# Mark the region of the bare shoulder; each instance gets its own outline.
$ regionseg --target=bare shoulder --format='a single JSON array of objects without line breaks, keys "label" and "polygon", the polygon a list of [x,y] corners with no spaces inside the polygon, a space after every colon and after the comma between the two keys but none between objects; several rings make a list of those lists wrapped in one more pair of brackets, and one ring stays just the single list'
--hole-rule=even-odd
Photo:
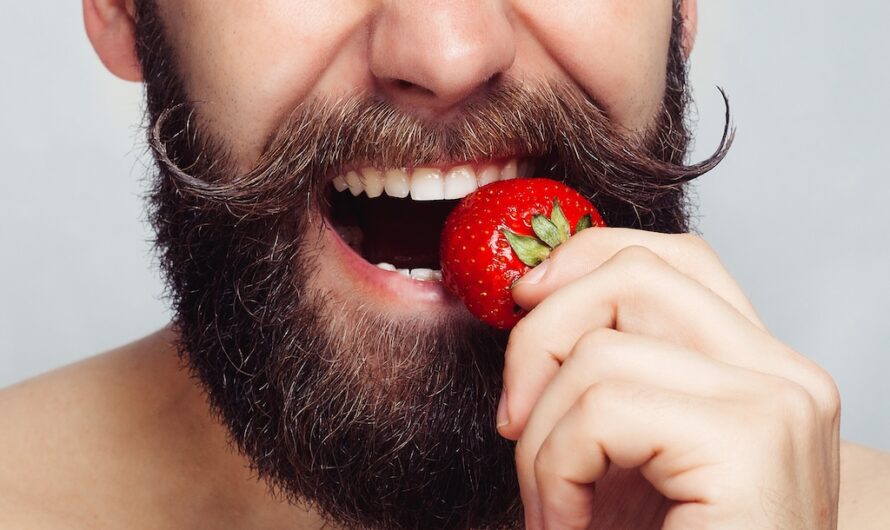
[{"label": "bare shoulder", "polygon": [[56,512],[41,506],[37,499],[11,491],[0,491],[0,530],[53,530],[63,528],[89,528],[86,524],[71,520]]},{"label": "bare shoulder", "polygon": [[890,496],[890,454],[849,443],[844,443],[841,450],[841,478],[839,528],[843,530],[885,529],[890,527],[890,505],[887,501]]},{"label": "bare shoulder", "polygon": [[175,401],[175,392],[170,396],[171,385],[159,384],[175,362],[171,357],[170,333],[165,330],[135,342],[0,390],[0,500],[0,528],[105,528],[107,523],[94,518],[95,513],[112,513],[116,498],[133,476],[146,471],[127,456],[149,454],[144,446],[149,440],[141,439],[146,423]]}]

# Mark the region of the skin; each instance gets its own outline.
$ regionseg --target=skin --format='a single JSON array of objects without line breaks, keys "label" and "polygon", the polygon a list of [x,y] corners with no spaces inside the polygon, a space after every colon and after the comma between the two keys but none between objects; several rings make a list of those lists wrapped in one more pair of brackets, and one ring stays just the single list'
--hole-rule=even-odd
[{"label": "skin", "polygon": [[[665,528],[886,528],[890,522],[885,500],[890,493],[890,456],[838,441],[840,402],[835,384],[824,371],[771,336],[744,295],[705,242],[691,235],[662,235],[622,229],[589,230],[565,244],[514,288],[515,301],[532,312],[512,333],[506,356],[505,392],[499,412],[499,433],[518,442],[516,460],[529,528],[586,528],[595,513],[631,529],[660,508],[642,502],[632,518],[623,519],[608,486],[644,497],[655,491],[672,501]],[[497,73],[523,78],[545,75],[573,83],[598,100],[613,120],[633,131],[649,125],[663,95],[671,10],[667,0],[370,1],[332,0],[324,3],[274,0],[260,2],[163,0],[160,7],[180,55],[189,90],[209,128],[227,141],[240,166],[251,167],[266,137],[288,109],[303,99],[358,90],[379,92],[411,112],[442,120]],[[202,395],[176,361],[170,329],[142,340],[0,392],[0,425],[16,425],[0,439],[0,528],[295,528],[317,528],[321,522],[311,511],[279,502],[245,470],[246,462],[228,447],[224,430],[208,413]],[[133,6],[126,0],[84,0],[85,25],[98,55],[111,72],[132,82],[142,79],[134,51]],[[317,279],[345,292],[359,287],[336,267]],[[368,302],[397,319],[406,309],[380,295]],[[647,482],[628,485],[614,480],[617,468],[639,470]],[[687,52],[695,32],[695,1],[685,2]],[[320,259],[333,259],[327,242],[320,241]],[[429,303],[410,311],[451,311]]]}]

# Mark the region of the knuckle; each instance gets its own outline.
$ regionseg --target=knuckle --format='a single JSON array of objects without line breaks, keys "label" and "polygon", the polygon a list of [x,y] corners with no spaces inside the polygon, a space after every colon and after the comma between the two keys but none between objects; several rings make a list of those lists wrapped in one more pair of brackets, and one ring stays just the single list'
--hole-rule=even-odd
[{"label": "knuckle", "polygon": [[617,252],[611,261],[614,267],[612,271],[633,285],[639,287],[649,281],[653,281],[656,275],[661,271],[663,271],[664,263],[658,255],[646,247],[642,246],[628,246]]},{"label": "knuckle", "polygon": [[594,377],[601,380],[607,377],[618,365],[626,360],[619,350],[621,340],[620,333],[610,328],[598,328],[584,334],[575,345],[570,355],[566,361],[565,365],[582,376],[587,378]]},{"label": "knuckle", "polygon": [[761,431],[765,443],[772,444],[778,443],[788,445],[796,433],[811,433],[817,424],[817,417],[815,403],[807,389],[795,382],[783,378],[773,377],[761,396],[763,412],[760,417]]},{"label": "knuckle", "polygon": [[809,394],[814,404],[821,417],[835,420],[839,419],[841,407],[841,396],[839,388],[832,376],[823,368],[814,362],[795,352],[792,352],[801,363],[799,372],[803,386]]},{"label": "knuckle", "polygon": [[602,361],[608,361],[614,356],[613,354],[620,341],[619,333],[613,329],[609,328],[598,328],[587,332],[581,337],[573,348],[572,357],[577,357],[584,360],[586,365],[598,365]]},{"label": "knuckle", "polygon": [[696,253],[710,255],[715,253],[713,249],[707,241],[699,235],[692,233],[684,233],[680,234],[676,234],[672,236],[680,245],[691,250]]},{"label": "knuckle", "polygon": [[615,406],[621,400],[625,393],[623,385],[613,381],[602,381],[589,386],[584,392],[578,401],[578,405],[580,412],[584,417],[594,419],[603,418],[609,408]]},{"label": "knuckle", "polygon": [[598,328],[587,332],[579,339],[576,348],[580,350],[602,350],[614,347],[619,340],[619,336],[618,332],[611,328]]},{"label": "knuckle", "polygon": [[554,465],[554,455],[558,453],[553,446],[553,443],[549,438],[543,442],[540,448],[534,456],[533,467],[536,476],[540,479],[549,476],[557,475]]},{"label": "knuckle", "polygon": [[841,395],[838,385],[829,373],[820,367],[816,366],[813,371],[811,392],[815,401],[816,405],[824,417],[834,420],[838,419],[840,415],[841,405]]},{"label": "knuckle", "polygon": [[797,383],[789,382],[782,386],[781,395],[781,400],[784,405],[784,409],[791,420],[788,424],[792,429],[797,429],[809,427],[812,424],[815,417],[815,405],[812,397],[806,389]]},{"label": "knuckle", "polygon": [[673,235],[678,253],[678,258],[684,269],[702,278],[724,278],[727,274],[718,254],[708,242],[698,235],[689,233]]},{"label": "knuckle", "polygon": [[647,247],[640,245],[633,245],[622,248],[614,255],[614,260],[621,263],[625,266],[630,266],[644,264],[650,264],[660,259],[657,255]]}]

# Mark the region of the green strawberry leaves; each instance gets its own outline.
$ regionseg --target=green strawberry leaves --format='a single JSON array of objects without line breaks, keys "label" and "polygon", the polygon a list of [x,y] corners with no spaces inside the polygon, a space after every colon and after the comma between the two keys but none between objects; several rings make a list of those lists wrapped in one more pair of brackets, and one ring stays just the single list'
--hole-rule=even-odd
[{"label": "green strawberry leaves", "polygon": [[575,232],[576,234],[581,231],[588,228],[592,228],[592,217],[590,213],[580,218],[576,225]]},{"label": "green strawberry leaves", "polygon": [[558,199],[554,199],[552,212],[550,218],[552,222],[559,230],[561,236],[560,238],[561,242],[566,241],[571,235],[569,222],[559,204]]},{"label": "green strawberry leaves", "polygon": [[543,244],[535,237],[519,235],[504,227],[502,232],[519,258],[521,262],[531,267],[535,267],[543,261],[549,256],[551,249],[547,246]]},{"label": "green strawberry leaves", "polygon": [[531,224],[534,232],[540,240],[547,244],[551,249],[556,247],[567,239],[558,226],[544,215],[537,214],[533,216]]},{"label": "green strawberry leaves", "polygon": [[[506,228],[502,228],[501,231],[522,263],[533,268],[549,257],[550,251],[563,243],[572,235],[569,222],[559,204],[558,199],[554,199],[550,217],[540,214],[533,215],[531,222],[532,229],[536,237],[520,235]],[[574,232],[576,234],[582,230],[592,227],[592,219],[591,214],[587,214],[577,221]]]}]

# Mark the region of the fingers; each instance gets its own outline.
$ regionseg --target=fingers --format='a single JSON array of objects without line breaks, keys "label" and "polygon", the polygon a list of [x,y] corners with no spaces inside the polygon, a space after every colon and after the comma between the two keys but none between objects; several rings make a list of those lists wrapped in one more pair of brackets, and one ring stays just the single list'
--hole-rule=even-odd
[{"label": "fingers", "polygon": [[537,281],[520,280],[513,289],[514,300],[524,308],[531,309],[560,287],[593,271],[623,249],[634,246],[644,247],[672,266],[681,273],[695,280],[721,297],[757,326],[765,329],[755,310],[737,284],[721,264],[718,256],[704,240],[691,234],[663,234],[631,229],[613,228],[597,228],[584,231],[572,237],[553,252],[545,267],[547,271],[537,270],[535,274],[527,274],[526,278],[534,276]]},{"label": "fingers", "polygon": [[[704,355],[646,337],[636,336],[607,329],[600,329],[589,333],[580,339],[570,355],[535,405],[517,446],[516,457],[521,489],[536,496],[537,487],[534,463],[540,449],[556,427],[592,386],[619,381],[650,388],[658,388],[679,393],[690,393],[705,398],[716,400],[728,392],[744,392],[756,375],[745,370],[720,363]],[[592,489],[581,488],[558,500],[562,510],[578,515],[590,512],[589,505],[592,500]],[[580,453],[566,455],[572,459]]]},{"label": "fingers", "polygon": [[679,272],[649,250],[642,247],[630,247],[620,251],[592,272],[558,289],[539,304],[514,328],[507,348],[504,375],[508,424],[499,426],[500,434],[512,439],[519,438],[532,407],[579,339],[589,331],[600,328],[608,328],[649,337],[702,353],[724,363],[791,379],[829,402],[836,401],[836,389],[828,376],[819,368],[768,335],[712,291]]},{"label": "fingers", "polygon": [[760,375],[744,369],[724,364],[702,354],[651,338],[624,333],[608,329],[599,329],[588,333],[578,341],[570,355],[535,404],[520,439],[526,450],[536,451],[556,423],[590,386],[610,381],[621,381],[716,399],[728,393],[745,394],[752,385],[751,379]]},{"label": "fingers", "polygon": [[587,529],[592,521],[593,485],[605,475],[612,463],[625,469],[639,468],[648,481],[666,497],[676,501],[706,505],[710,500],[704,485],[713,483],[720,471],[710,453],[694,451],[713,429],[720,429],[725,422],[725,415],[716,401],[675,391],[622,382],[605,382],[589,387],[555,426],[533,457],[516,457],[528,528]]},{"label": "fingers", "polygon": [[[514,298],[531,312],[511,331],[504,371],[505,406],[509,422],[498,426],[502,435],[517,440],[516,463],[529,528],[588,528],[594,515],[593,483],[611,487],[609,467],[635,468],[666,498],[678,501],[668,512],[664,528],[714,527],[750,519],[752,506],[759,506],[761,486],[784,492],[782,499],[803,499],[803,503],[775,506],[758,513],[765,525],[777,513],[805,513],[808,498],[836,499],[836,453],[839,412],[838,387],[824,371],[769,335],[736,285],[706,246],[690,236],[673,236],[597,228],[575,237],[552,254],[548,269],[536,269],[514,288]],[[773,455],[778,462],[764,462],[764,455]],[[713,510],[716,505],[724,506],[718,518]]]},{"label": "fingers", "polygon": [[[517,445],[517,468],[528,528],[588,528],[594,516],[594,483],[609,486],[604,478],[611,465],[624,469],[636,469],[664,497],[676,502],[669,511],[663,529],[672,530],[691,528],[767,528],[791,514],[800,517],[800,528],[820,528],[829,526],[812,524],[812,519],[831,522],[830,507],[837,501],[836,426],[826,429],[810,409],[808,395],[802,388],[793,384],[784,385],[783,395],[753,398],[736,395],[718,399],[631,382],[603,381],[587,388],[556,423],[539,447],[526,446],[524,437]],[[764,505],[764,490],[781,499],[778,504]],[[759,385],[771,377],[765,376],[753,386]],[[791,409],[776,414],[774,408]]]},{"label": "fingers", "polygon": [[510,424],[501,427],[500,432],[508,438],[518,437],[532,407],[580,338],[589,331],[600,328],[611,328],[676,344],[688,349],[708,352],[719,359],[726,356],[729,350],[742,352],[733,356],[742,357],[759,344],[725,344],[725,337],[750,337],[757,328],[714,293],[684,275],[643,247],[630,247],[620,251],[592,272],[553,292],[516,326],[511,334],[506,353],[504,381],[508,396],[506,408]]}]

